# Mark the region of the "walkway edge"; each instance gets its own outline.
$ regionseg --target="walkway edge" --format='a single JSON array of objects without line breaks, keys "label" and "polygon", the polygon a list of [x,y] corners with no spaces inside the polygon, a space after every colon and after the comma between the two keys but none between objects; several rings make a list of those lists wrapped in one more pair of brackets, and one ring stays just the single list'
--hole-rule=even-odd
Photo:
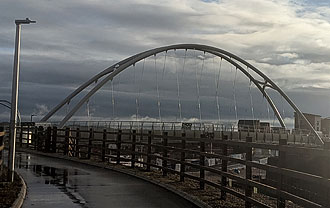
[{"label": "walkway edge", "polygon": [[25,182],[21,175],[16,172],[15,172],[18,176],[21,181],[22,185],[20,192],[18,195],[17,199],[14,202],[11,207],[12,208],[21,208],[25,199],[26,195],[27,187]]},{"label": "walkway edge", "polygon": [[85,160],[79,160],[76,158],[58,155],[54,155],[54,153],[49,153],[37,152],[37,151],[18,148],[17,151],[19,151],[33,154],[38,155],[54,158],[67,160],[70,161],[88,165],[96,167],[110,170],[118,172],[135,177],[153,184],[161,187],[179,196],[192,203],[201,208],[213,208],[207,204],[199,199],[190,195],[187,193],[176,189],[170,186],[151,179],[140,176],[135,173],[139,171],[137,170],[132,169],[132,171],[121,169],[119,169],[115,167],[111,167],[107,166],[104,164],[98,164],[91,161]]}]

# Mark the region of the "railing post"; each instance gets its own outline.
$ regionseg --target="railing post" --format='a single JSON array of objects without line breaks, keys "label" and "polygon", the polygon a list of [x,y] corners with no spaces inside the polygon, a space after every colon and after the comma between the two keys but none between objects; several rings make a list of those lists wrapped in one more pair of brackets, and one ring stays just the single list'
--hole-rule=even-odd
[{"label": "railing post", "polygon": [[30,138],[30,125],[28,125],[27,130],[27,141],[26,148],[29,148]]},{"label": "railing post", "polygon": [[19,146],[22,147],[23,145],[23,126],[21,122],[20,130],[20,134],[18,135],[20,135],[19,142]]},{"label": "railing post", "polygon": [[42,138],[43,139],[44,130],[42,126],[40,126],[38,127],[37,142],[37,151],[42,151],[43,142]]},{"label": "railing post", "polygon": [[5,135],[4,136],[5,130],[3,126],[0,126],[0,148],[4,148],[1,150],[0,151],[0,177],[3,172],[3,163],[4,165],[3,157],[4,153],[3,155],[4,150],[3,152],[5,146],[4,145],[5,141],[4,143],[4,139]]},{"label": "railing post", "polygon": [[80,132],[80,128],[77,128],[76,131],[75,146],[75,156],[78,158],[80,158],[80,147],[79,145],[81,136]]},{"label": "railing post", "polygon": [[[282,195],[281,192],[283,187],[282,185],[284,180],[282,172],[282,170],[280,169],[280,172],[278,176],[278,180],[277,195],[277,207],[280,208],[285,208],[285,199],[280,195]],[[279,139],[279,160],[278,164],[279,168],[285,168],[286,158],[286,152],[282,150],[281,151],[281,146],[286,145],[287,145],[287,140],[285,139]]]},{"label": "railing post", "polygon": [[35,125],[34,132],[32,135],[33,142],[34,148],[34,150],[37,150],[37,141],[38,133],[38,129]]},{"label": "railing post", "polygon": [[46,132],[45,147],[45,152],[50,152],[51,134],[51,127],[47,127]]},{"label": "railing post", "polygon": [[107,135],[107,131],[105,128],[103,131],[102,147],[102,151],[101,158],[102,162],[105,162],[106,145]]},{"label": "railing post", "polygon": [[184,151],[186,147],[186,140],[185,138],[186,134],[184,133],[182,133],[181,148],[182,148],[180,162],[181,160],[180,169],[180,181],[183,182],[184,182],[185,168],[185,151]]},{"label": "railing post", "polygon": [[[252,160],[252,147],[248,146],[247,148],[246,146],[246,161],[251,162]],[[246,180],[251,180],[252,178],[252,170],[251,166],[247,165],[246,166],[246,176],[245,174],[246,182],[248,181]],[[248,197],[252,197],[252,187],[250,186],[246,183],[245,190],[245,194],[246,198]],[[251,203],[245,199],[245,208],[251,208]],[[246,142],[252,142],[252,137],[246,137]]]},{"label": "railing post", "polygon": [[[2,150],[4,149],[0,150],[0,177],[2,173],[3,173],[4,159],[4,150]],[[0,148],[4,148],[4,135],[1,135],[2,134],[3,134],[5,130],[3,126],[0,126],[0,144]]]},{"label": "railing post", "polygon": [[205,168],[204,170],[205,162],[205,156],[203,154],[205,151],[205,142],[202,140],[205,139],[205,135],[203,134],[201,135],[200,150],[200,168],[199,166],[200,170],[200,182],[199,180],[200,185],[200,189],[202,189],[202,191],[205,187],[205,181],[204,183],[205,177]]},{"label": "railing post", "polygon": [[121,143],[121,136],[122,130],[118,130],[117,139],[117,159],[116,163],[119,164],[120,164],[120,157]]},{"label": "railing post", "polygon": [[132,133],[132,137],[131,152],[131,167],[134,168],[135,166],[135,157],[136,141],[136,130],[131,131],[133,132],[129,132]]},{"label": "railing post", "polygon": [[89,134],[88,145],[88,153],[87,158],[90,159],[91,159],[92,144],[92,140],[94,139],[94,133],[93,128],[90,128]]},{"label": "railing post", "polygon": [[[329,171],[329,167],[328,165],[329,161],[329,157],[330,143],[329,141],[325,141],[323,148],[325,153],[322,161],[321,160],[322,167],[321,165],[322,174],[321,174],[324,179],[324,181],[328,180],[329,176],[330,178]],[[323,193],[323,199],[321,203],[323,206],[324,207],[329,207],[330,203],[329,198],[329,183],[327,182],[323,183],[323,184],[321,192]]]},{"label": "railing post", "polygon": [[162,164],[162,168],[163,176],[166,176],[167,174],[167,159],[166,159],[168,156],[167,146],[168,144],[168,137],[167,139],[168,132],[163,132],[163,156],[162,154],[163,159]]},{"label": "railing post", "polygon": [[53,127],[52,142],[52,152],[55,153],[56,153],[57,145],[57,127]]},{"label": "railing post", "polygon": [[150,171],[151,155],[151,147],[152,135],[152,131],[148,131],[148,140],[147,144],[148,142],[147,149],[147,169],[145,170]]},{"label": "railing post", "polygon": [[[227,172],[227,167],[228,161],[223,159],[222,159],[221,164],[221,169],[223,172]],[[223,156],[228,156],[228,146],[227,144],[223,144],[222,147],[222,152]],[[227,178],[225,176],[221,176],[221,186],[224,187],[227,185]],[[223,190],[221,190],[221,198],[222,200],[226,200],[226,192]],[[224,135],[222,139],[225,141],[228,140],[228,136],[226,135]]]},{"label": "railing post", "polygon": [[70,128],[67,127],[65,130],[65,134],[64,145],[63,153],[64,155],[68,155],[69,147],[69,140],[70,132]]}]

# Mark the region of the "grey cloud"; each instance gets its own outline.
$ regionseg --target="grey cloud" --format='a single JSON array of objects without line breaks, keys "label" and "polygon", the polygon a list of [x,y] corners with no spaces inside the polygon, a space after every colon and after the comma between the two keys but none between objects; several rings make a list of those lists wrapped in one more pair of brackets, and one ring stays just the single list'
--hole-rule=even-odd
[{"label": "grey cloud", "polygon": [[[306,111],[313,113],[330,114],[326,104],[330,100],[326,93],[330,90],[326,80],[329,67],[330,45],[327,32],[330,25],[327,16],[328,10],[313,4],[313,9],[309,10],[310,4],[287,4],[258,0],[258,8],[246,4],[243,12],[239,1],[223,1],[208,3],[197,1],[173,1],[158,3],[151,1],[101,1],[92,3],[88,1],[42,1],[32,0],[28,2],[21,0],[14,2],[6,0],[1,2],[0,16],[2,20],[0,24],[0,96],[9,99],[10,94],[15,28],[13,22],[15,18],[29,17],[38,21],[36,25],[23,26],[22,37],[20,107],[25,115],[38,111],[37,105],[49,108],[53,107],[76,87],[103,69],[124,58],[154,47],[177,43],[199,43],[211,45],[228,50],[251,62],[273,79]],[[134,81],[133,73],[122,74],[120,84],[115,80],[115,97],[118,116],[129,117],[135,114],[135,98],[137,90]],[[180,78],[183,116],[187,118],[198,117],[194,60],[187,60],[186,73]],[[159,85],[161,90],[162,112],[172,118],[178,116],[175,66],[169,63],[164,80],[160,80]],[[158,117],[155,76],[151,61],[144,74],[143,89],[141,89],[141,116]],[[214,89],[214,72],[203,74],[201,86],[202,115],[216,120]],[[232,75],[227,65],[221,85],[221,113],[224,117],[233,115],[233,88]],[[90,100],[93,115],[111,117],[111,85],[109,84]],[[248,80],[241,77],[237,84],[237,96],[238,114],[248,118],[251,114],[250,98],[248,88]],[[266,117],[266,106],[260,93],[252,89],[256,116]],[[86,116],[86,106],[76,114],[81,117]],[[292,117],[292,113],[288,107],[284,107],[286,115]],[[285,57],[285,53],[297,54],[297,57]],[[158,58],[157,61],[160,72],[162,58]],[[137,67],[139,73],[137,77],[141,76],[141,62]],[[55,118],[61,117],[65,112],[64,108]],[[74,99],[68,107],[72,107],[78,100]],[[277,97],[276,102],[281,107],[281,99]],[[264,9],[259,13],[254,13],[259,7]],[[316,14],[318,10],[322,11],[322,16]],[[311,100],[320,100],[314,105]],[[315,83],[323,87],[315,87]],[[281,12],[276,14],[268,11]],[[13,15],[20,13],[20,17]],[[179,60],[181,67],[183,60]]]}]

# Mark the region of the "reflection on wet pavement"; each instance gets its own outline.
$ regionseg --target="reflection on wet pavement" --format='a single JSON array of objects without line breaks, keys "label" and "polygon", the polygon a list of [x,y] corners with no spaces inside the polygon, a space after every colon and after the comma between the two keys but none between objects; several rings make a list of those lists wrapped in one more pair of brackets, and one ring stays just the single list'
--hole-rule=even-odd
[{"label": "reflection on wet pavement", "polygon": [[24,153],[18,152],[16,159],[17,170],[27,183],[28,189],[27,197],[22,207],[116,207],[169,207],[173,208],[180,207],[196,207],[179,197],[161,188],[130,176],[111,171],[72,162]]}]

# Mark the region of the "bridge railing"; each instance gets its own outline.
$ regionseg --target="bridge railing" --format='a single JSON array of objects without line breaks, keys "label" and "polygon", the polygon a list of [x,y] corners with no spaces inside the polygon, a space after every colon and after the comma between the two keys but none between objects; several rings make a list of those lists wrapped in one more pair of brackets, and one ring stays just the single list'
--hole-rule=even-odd
[{"label": "bridge railing", "polygon": [[206,134],[202,131],[199,135],[188,131],[184,132],[155,130],[116,128],[99,130],[84,128],[72,128],[58,129],[54,127],[20,127],[18,135],[19,146],[45,152],[61,154],[82,159],[88,159],[143,169],[147,171],[160,171],[165,178],[169,174],[176,174],[178,181],[185,183],[186,179],[196,181],[201,191],[211,186],[219,191],[219,198],[224,199],[230,194],[245,201],[245,207],[255,206],[260,207],[285,207],[285,203],[294,203],[306,207],[329,207],[330,172],[327,163],[330,158],[330,152],[328,143],[323,147],[312,144],[295,144],[288,142],[292,139],[289,134],[272,136],[273,140],[267,143],[267,135],[263,137],[258,133],[244,132],[238,132],[235,136],[232,131],[227,132],[223,131],[218,134]]},{"label": "bridge railing", "polygon": [[4,127],[0,126],[0,176],[3,172],[4,158],[4,142],[5,132]]}]

